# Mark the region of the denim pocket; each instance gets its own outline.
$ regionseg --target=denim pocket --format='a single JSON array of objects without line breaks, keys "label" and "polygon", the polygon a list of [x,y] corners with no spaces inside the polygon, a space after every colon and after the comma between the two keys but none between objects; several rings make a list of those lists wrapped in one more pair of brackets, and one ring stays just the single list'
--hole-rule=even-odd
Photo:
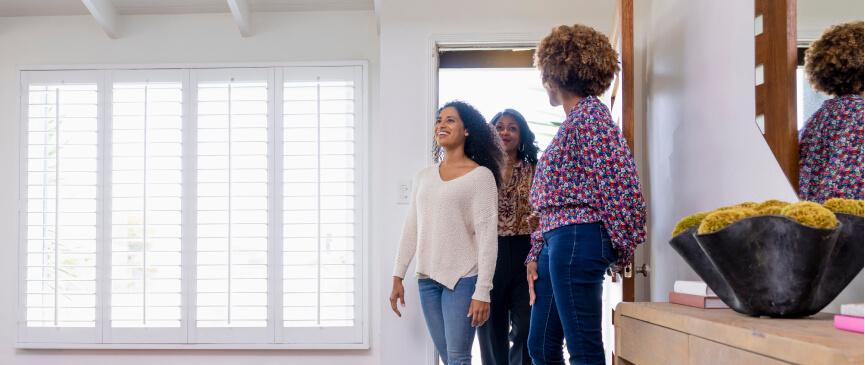
[{"label": "denim pocket", "polygon": [[602,224],[599,224],[601,249],[601,255],[607,262],[611,264],[618,260],[618,256],[615,249],[612,245],[611,239],[607,231]]}]

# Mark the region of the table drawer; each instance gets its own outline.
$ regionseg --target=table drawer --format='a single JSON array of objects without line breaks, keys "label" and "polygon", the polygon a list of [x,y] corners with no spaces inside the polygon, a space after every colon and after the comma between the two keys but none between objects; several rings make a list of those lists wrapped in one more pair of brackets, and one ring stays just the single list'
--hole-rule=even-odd
[{"label": "table drawer", "polygon": [[694,336],[690,336],[689,341],[689,364],[696,365],[737,365],[742,364],[765,365],[785,365],[790,363],[776,360],[771,358],[721,344],[698,337]]},{"label": "table drawer", "polygon": [[689,347],[689,339],[687,334],[628,317],[623,316],[617,318],[616,328],[617,334],[616,355],[632,363],[642,365],[685,365],[689,363],[688,351]]}]

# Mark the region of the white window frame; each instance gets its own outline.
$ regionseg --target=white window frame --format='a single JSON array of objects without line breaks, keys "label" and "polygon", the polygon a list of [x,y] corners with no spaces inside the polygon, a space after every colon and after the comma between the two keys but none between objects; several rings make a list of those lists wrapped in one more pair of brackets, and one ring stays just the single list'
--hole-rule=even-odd
[{"label": "white window frame", "polygon": [[[189,79],[187,70],[169,69],[154,69],[152,70],[111,70],[106,76],[104,99],[105,123],[101,124],[104,132],[101,140],[105,147],[103,158],[102,171],[107,172],[102,176],[104,184],[102,190],[105,201],[101,206],[112,213],[112,173],[112,151],[113,121],[110,117],[113,113],[113,85],[118,82],[173,81],[181,83],[184,92],[183,115],[183,134],[188,127],[186,121],[189,115],[185,91],[189,86]],[[187,336],[188,316],[181,317],[181,326],[177,328],[115,328],[111,326],[111,275],[107,274],[101,278],[100,289],[103,296],[101,323],[103,337],[102,341],[106,343],[175,343],[186,342]],[[112,268],[112,214],[105,214],[102,218],[102,232],[103,236],[102,251],[106,253],[97,259],[103,268]],[[186,273],[181,271],[181,293],[187,292]],[[186,226],[185,215],[190,209],[183,204],[182,209],[182,227]],[[188,306],[187,295],[181,295],[181,306]],[[181,245],[181,256],[187,256],[187,250],[185,245]],[[185,143],[182,162],[188,160]],[[186,179],[181,186],[186,189]],[[186,238],[182,233],[182,241]],[[186,195],[184,190],[184,200]]]},{"label": "white window frame", "polygon": [[[366,272],[364,240],[360,237],[365,237],[367,197],[365,184],[367,141],[367,124],[357,121],[355,128],[355,154],[363,157],[357,158],[355,188],[358,193],[355,199],[355,222],[361,222],[355,225],[356,248],[355,253],[355,262],[361,262],[361,265],[355,265],[354,274],[356,278],[366,278]],[[362,326],[329,328],[321,327],[311,331],[307,328],[284,327],[280,325],[277,329],[277,339],[282,342],[314,344],[319,343],[340,343],[364,336],[365,332]],[[312,67],[308,68],[282,68],[277,78],[277,88],[279,95],[277,100],[281,100],[286,74],[291,74],[290,81],[329,81],[350,79],[365,80],[364,70],[360,68],[343,68]],[[281,286],[282,270],[283,235],[282,231],[283,223],[277,225],[278,259],[279,280],[277,284]],[[277,133],[275,146],[278,165],[276,171],[282,171],[283,143],[283,133]],[[358,281],[361,287],[355,287],[356,303],[365,303],[367,296],[367,279]],[[279,198],[277,215],[282,212],[282,176],[279,176],[276,192]],[[354,318],[366,322],[365,315],[366,311],[361,309],[364,305],[355,305]],[[358,96],[354,101],[355,110],[365,110],[363,98]],[[279,323],[282,323],[283,299],[281,295],[278,299]],[[282,118],[278,117],[276,130],[283,131]],[[277,110],[281,117],[283,112],[281,104]]]},{"label": "white window frame", "polygon": [[[96,295],[96,326],[92,328],[62,328],[62,331],[52,327],[27,327],[25,302],[26,290],[27,234],[28,230],[27,215],[27,185],[26,178],[28,171],[29,98],[22,95],[26,93],[29,97],[29,87],[31,83],[93,83],[97,85],[98,103],[104,103],[104,89],[103,74],[97,71],[78,70],[80,71],[60,71],[36,73],[22,72],[20,78],[21,83],[19,89],[21,118],[19,142],[19,210],[18,255],[19,260],[17,300],[19,308],[18,331],[19,341],[27,341],[37,343],[66,342],[75,344],[99,341],[102,337],[99,321],[102,317],[102,306],[100,295]],[[97,109],[97,201],[96,218],[99,223],[102,216],[103,201],[106,197],[102,189],[104,187],[103,156],[104,147],[102,141],[105,118],[103,111]],[[96,270],[97,284],[99,277],[103,276],[102,266],[97,263],[104,254],[100,246],[99,227],[97,225],[96,253],[97,261]]]},{"label": "white window frame", "polygon": [[[269,172],[268,181],[268,321],[268,327],[232,327],[204,328],[195,326],[197,305],[195,289],[190,292],[187,308],[187,316],[190,320],[189,324],[189,341],[199,343],[262,343],[273,342],[277,319],[274,302],[276,296],[273,283],[277,277],[281,279],[281,271],[276,278],[273,263],[276,255],[275,247],[282,247],[278,243],[278,238],[273,232],[275,226],[279,225],[281,220],[274,207],[277,198],[273,192],[278,179],[274,163],[275,157],[274,151],[275,117],[274,70],[270,68],[221,68],[196,70],[191,71],[190,86],[191,100],[197,100],[198,83],[210,81],[266,81],[268,90],[268,168]],[[193,199],[197,199],[197,168],[184,170],[185,181],[193,181],[185,192]],[[192,234],[186,239],[187,247],[192,243],[190,259],[194,261],[197,253],[197,234]],[[188,228],[197,229],[196,210],[184,212]],[[194,112],[187,125],[191,126],[189,133],[198,135],[198,113]],[[186,272],[190,278],[189,283],[194,285],[197,279],[196,272],[196,265],[193,263]],[[195,165],[198,156],[195,150],[189,159]],[[197,102],[193,102],[192,109],[197,109]]]},{"label": "white window frame", "polygon": [[[16,348],[63,349],[369,349],[369,256],[368,201],[369,98],[368,61],[345,61],[336,62],[137,65],[45,66],[19,68],[19,208],[17,300],[18,304]],[[269,185],[268,302],[268,328],[195,328],[195,268],[196,134],[197,80],[213,72],[244,73],[243,67],[248,71],[269,73],[268,122]],[[334,73],[351,74],[357,84],[355,91],[355,155],[356,187],[355,292],[355,326],[340,328],[283,328],[282,315],[282,92],[285,74],[300,75],[320,74],[325,79]],[[110,328],[110,275],[111,245],[111,215],[103,210],[110,209],[110,160],[112,88],[115,81],[134,81],[138,78],[155,78],[180,74],[183,85],[183,188],[182,265],[183,315],[181,328]],[[56,82],[60,80],[95,82],[99,90],[98,131],[98,200],[97,219],[99,223],[97,243],[97,322],[94,328],[42,328],[26,326],[25,292],[27,221],[27,163],[28,93],[30,82]]]}]

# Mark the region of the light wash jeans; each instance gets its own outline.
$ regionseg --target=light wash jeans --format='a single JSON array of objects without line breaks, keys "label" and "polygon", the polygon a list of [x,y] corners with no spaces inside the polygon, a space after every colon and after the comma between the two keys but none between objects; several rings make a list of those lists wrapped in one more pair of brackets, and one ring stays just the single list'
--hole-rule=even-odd
[{"label": "light wash jeans", "polygon": [[418,282],[421,306],[427,326],[435,346],[443,361],[447,365],[471,365],[471,352],[475,334],[475,328],[471,326],[471,318],[467,316],[477,280],[477,276],[461,278],[452,290],[429,278],[419,279]]}]

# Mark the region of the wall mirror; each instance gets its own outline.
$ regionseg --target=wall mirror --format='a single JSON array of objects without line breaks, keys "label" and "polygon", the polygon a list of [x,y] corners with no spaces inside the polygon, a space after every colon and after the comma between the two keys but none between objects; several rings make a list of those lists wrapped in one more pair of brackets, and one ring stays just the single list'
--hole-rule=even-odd
[{"label": "wall mirror", "polygon": [[798,191],[799,154],[798,149],[798,134],[812,114],[831,96],[813,90],[804,72],[804,55],[811,42],[819,38],[825,28],[833,25],[852,21],[863,20],[863,0],[755,0],[754,26],[755,62],[755,122],[792,186]]}]

